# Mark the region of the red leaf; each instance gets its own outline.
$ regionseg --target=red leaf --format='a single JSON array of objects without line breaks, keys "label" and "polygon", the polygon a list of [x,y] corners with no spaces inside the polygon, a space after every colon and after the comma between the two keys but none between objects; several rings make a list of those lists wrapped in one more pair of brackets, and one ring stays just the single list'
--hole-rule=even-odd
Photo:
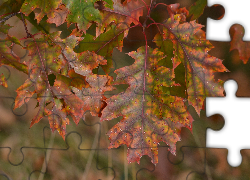
[{"label": "red leaf", "polygon": [[91,74],[93,75],[89,75],[86,79],[89,84],[92,87],[90,88],[84,88],[81,90],[74,88],[72,89],[74,92],[84,103],[82,107],[83,107],[85,111],[90,110],[91,114],[94,116],[95,116],[99,115],[100,111],[103,107],[103,102],[105,99],[103,95],[105,91],[111,91],[115,89],[114,87],[110,86],[109,81],[110,83],[110,78],[112,81],[112,77],[111,76],[107,76],[101,75]]},{"label": "red leaf", "polygon": [[180,140],[179,133],[182,126],[190,126],[193,120],[184,104],[184,99],[172,96],[164,91],[164,87],[169,87],[175,84],[173,80],[174,76],[173,70],[162,66],[157,65],[158,61],[164,58],[163,53],[158,51],[158,49],[152,49],[149,47],[141,47],[136,51],[130,52],[129,55],[135,59],[135,63],[130,66],[123,67],[115,71],[117,74],[116,84],[123,83],[124,81],[130,85],[125,92],[113,96],[106,100],[107,104],[103,111],[101,121],[106,120],[110,120],[121,116],[124,118],[113,127],[112,127],[108,133],[111,142],[109,148],[115,148],[123,144],[128,145],[128,161],[131,162],[137,161],[139,164],[140,157],[143,155],[147,155],[152,158],[151,162],[155,164],[158,162],[158,153],[157,146],[160,141],[164,141],[165,143],[169,144],[171,153],[175,153],[176,148],[175,143]]},{"label": "red leaf", "polygon": [[[209,96],[224,96],[223,91],[222,82],[223,81],[219,82],[214,79],[214,72],[223,72],[228,71],[220,59],[209,55],[208,53],[213,47],[209,41],[205,39],[205,33],[201,29],[202,25],[198,24],[194,21],[184,23],[180,23],[182,17],[178,14],[173,17],[166,20],[163,25],[163,33],[159,33],[155,36],[154,40],[159,47],[163,46],[162,41],[172,41],[174,49],[174,55],[172,59],[174,70],[181,62],[185,66],[186,72],[185,78],[187,90],[188,99],[188,103],[193,106],[199,115],[203,104],[204,99]],[[163,47],[163,51],[167,53],[168,47]]]}]

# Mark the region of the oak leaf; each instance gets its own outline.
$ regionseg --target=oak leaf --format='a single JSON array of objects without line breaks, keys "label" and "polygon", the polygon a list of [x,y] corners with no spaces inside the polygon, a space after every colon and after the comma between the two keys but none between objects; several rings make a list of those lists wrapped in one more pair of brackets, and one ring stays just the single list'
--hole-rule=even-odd
[{"label": "oak leaf", "polygon": [[26,15],[27,16],[33,11],[37,8],[41,9],[40,10],[40,12],[35,12],[35,19],[36,17],[38,24],[42,19],[46,14],[48,17],[49,18],[54,18],[55,16],[55,11],[59,6],[61,4],[62,0],[43,0],[45,1],[37,0],[25,0],[25,1],[22,6],[20,11]]},{"label": "oak leaf", "polygon": [[111,23],[116,24],[116,29],[120,29],[124,31],[124,37],[128,37],[127,36],[131,23],[135,23],[133,24],[136,25],[140,24],[139,19],[143,14],[143,9],[145,5],[143,5],[141,1],[137,0],[127,1],[123,1],[125,2],[121,3],[120,0],[114,0],[114,2],[113,9],[105,8],[100,11],[101,13],[101,21],[96,29],[96,37],[97,37],[104,32]]},{"label": "oak leaf", "polygon": [[[63,138],[65,138],[66,130],[66,125],[69,124],[69,120],[65,117],[68,115],[72,115],[73,121],[77,124],[84,113],[83,103],[76,95],[72,93],[69,85],[73,84],[66,84],[60,80],[67,78],[69,70],[67,63],[67,59],[59,57],[64,53],[62,46],[64,41],[60,39],[60,32],[56,32],[44,37],[34,40],[26,41],[26,48],[29,52],[29,56],[32,57],[25,62],[29,70],[29,78],[16,90],[17,96],[15,100],[15,104],[14,109],[19,107],[28,102],[36,92],[39,106],[37,115],[33,118],[31,122],[31,126],[40,121],[43,117],[47,116],[49,120],[52,131],[56,129]],[[53,83],[49,82],[49,75],[54,74],[60,78],[56,79]],[[49,108],[48,104],[53,105]]]},{"label": "oak leaf", "polygon": [[189,22],[181,23],[180,22],[182,18],[178,13],[171,18],[167,19],[163,24],[163,33],[159,33],[155,35],[154,41],[161,49],[166,55],[168,52],[168,48],[163,42],[167,42],[172,41],[174,49],[172,60],[174,70],[181,62],[184,66],[186,71],[185,74],[185,79],[187,91],[188,100],[189,104],[193,106],[199,115],[205,98],[209,96],[224,96],[223,91],[222,82],[214,80],[214,72],[223,72],[228,71],[220,59],[209,55],[208,53],[213,47],[209,41],[205,39],[205,32],[201,30],[202,26],[194,21]]},{"label": "oak leaf", "polygon": [[[66,5],[70,12],[67,17],[68,26],[72,23],[77,23],[78,28],[85,33],[86,33],[86,30],[91,26],[92,22],[100,22],[101,18],[100,13],[98,9],[95,9],[94,3],[98,1],[96,0],[87,0],[83,1],[77,0],[62,0],[62,3]],[[106,6],[112,8],[113,3],[112,0],[105,0],[103,1],[107,2]]]},{"label": "oak leaf", "polygon": [[108,74],[110,72],[110,68],[112,68],[113,67],[112,58],[113,49],[116,47],[118,50],[122,51],[124,34],[124,31],[117,30],[115,26],[112,26],[111,29],[103,33],[99,36],[97,38],[89,34],[87,34],[85,35],[83,40],[79,43],[79,49],[77,49],[78,52],[82,52],[87,51],[93,52],[98,55],[101,55],[106,61],[107,59],[107,64],[105,65],[101,65],[101,66],[106,74]]},{"label": "oak leaf", "polygon": [[99,115],[105,99],[104,92],[114,90],[115,88],[110,85],[111,80],[112,82],[112,77],[110,76],[106,76],[102,75],[92,74],[93,75],[89,75],[86,79],[89,84],[92,87],[88,88],[84,88],[81,90],[78,89],[73,87],[72,89],[75,94],[84,102],[83,107],[85,111],[89,110],[92,115],[95,116]]},{"label": "oak leaf", "polygon": [[191,126],[193,120],[188,111],[184,103],[184,99],[170,95],[166,88],[177,85],[173,82],[174,74],[174,70],[162,66],[158,66],[157,63],[164,58],[164,54],[157,49],[153,49],[149,47],[140,47],[137,51],[133,51],[127,54],[135,59],[134,64],[115,70],[117,77],[114,84],[128,83],[129,85],[125,92],[113,96],[106,100],[107,106],[103,111],[101,121],[106,120],[111,120],[120,116],[123,117],[121,121],[111,128],[108,134],[111,141],[109,148],[116,148],[125,143],[128,147],[128,154],[127,158],[128,162],[140,161],[140,157],[144,155],[151,157],[151,162],[155,164],[158,162],[158,150],[157,146],[160,141],[164,141],[165,143],[169,144],[171,153],[175,153],[176,148],[175,146],[176,142],[180,140],[179,132],[181,127],[187,127]]},{"label": "oak leaf", "polygon": [[68,13],[68,9],[64,6],[66,5],[61,5],[58,7],[59,8],[55,10],[55,17],[51,17],[47,19],[47,22],[50,23],[54,23],[57,25],[55,26],[59,26],[62,25],[65,21],[69,12]]}]

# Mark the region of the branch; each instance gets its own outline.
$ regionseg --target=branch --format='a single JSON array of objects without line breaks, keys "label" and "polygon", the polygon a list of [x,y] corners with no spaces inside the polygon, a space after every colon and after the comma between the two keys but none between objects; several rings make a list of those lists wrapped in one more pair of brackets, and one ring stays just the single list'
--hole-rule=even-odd
[{"label": "branch", "polygon": [[18,14],[20,14],[20,12],[16,12],[14,13],[13,13],[9,15],[4,18],[1,19],[0,22],[1,23],[6,21],[10,18],[17,15]]}]

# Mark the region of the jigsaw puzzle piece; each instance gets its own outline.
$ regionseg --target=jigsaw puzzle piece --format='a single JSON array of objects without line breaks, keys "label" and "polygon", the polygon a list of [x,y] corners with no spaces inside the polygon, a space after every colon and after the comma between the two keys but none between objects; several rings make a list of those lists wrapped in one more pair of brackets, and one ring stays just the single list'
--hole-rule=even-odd
[{"label": "jigsaw puzzle piece", "polygon": [[[95,163],[93,162],[96,149],[97,149],[98,139],[98,135],[92,140],[93,144],[85,142],[86,138],[82,139],[82,136],[76,132],[69,132],[66,137],[66,148],[55,148],[55,144],[51,150],[51,157],[46,167],[46,171],[43,177],[59,177],[63,178],[90,179],[100,179],[106,175],[103,171],[99,171],[95,167]],[[84,142],[84,146],[90,146],[90,147],[82,149],[83,144]],[[60,163],[62,158],[64,159],[64,164]],[[66,164],[71,164],[70,168]],[[89,139],[91,143],[91,139]]]},{"label": "jigsaw puzzle piece", "polygon": [[231,42],[230,43],[230,51],[235,50],[237,50],[239,54],[239,58],[243,61],[244,64],[248,64],[247,63],[250,57],[250,44],[249,42],[245,42],[242,40],[244,36],[245,32],[243,27],[241,25],[237,24],[234,24],[230,29]]},{"label": "jigsaw puzzle piece", "polygon": [[[32,172],[42,168],[42,163],[44,159],[43,143],[40,143],[43,141],[39,141],[39,138],[42,139],[42,132],[40,133],[31,132],[33,135],[26,133],[25,133],[24,137],[21,137],[16,134],[23,134],[19,132],[13,133],[12,134],[12,135],[7,136],[8,134],[6,130],[6,139],[2,138],[2,141],[0,149],[0,153],[1,159],[0,168],[5,175],[10,179],[28,179],[28,178]],[[1,133],[5,133],[2,130]],[[29,136],[27,137],[26,138],[26,134]]]},{"label": "jigsaw puzzle piece", "polygon": [[0,176],[1,179],[6,180],[12,180],[8,177],[9,176],[3,173],[1,173]]},{"label": "jigsaw puzzle piece", "polygon": [[[12,97],[8,97],[8,94],[5,94],[3,90],[3,97],[0,97],[1,106],[1,110],[0,111],[4,111],[6,113],[1,113],[0,120],[1,118],[1,129],[0,127],[1,133],[4,133],[6,138],[11,135],[15,135],[16,134],[12,134],[13,130],[12,128],[13,124],[16,124],[21,125],[26,123],[28,118],[34,113],[32,106],[34,106],[36,102],[32,101],[28,102],[30,103],[24,103],[26,104],[22,107],[14,110],[13,108],[14,106],[14,98]],[[13,150],[7,142],[11,143],[9,144],[15,143],[12,145],[22,143],[23,139],[23,138],[18,139],[17,137],[16,141],[6,141],[3,139],[1,146],[2,147],[9,147]],[[28,131],[30,126],[25,126],[18,131],[27,131],[31,133],[34,131]],[[30,134],[28,133],[24,136],[29,139]],[[14,163],[14,165],[18,161],[20,161],[20,159]],[[13,160],[16,158],[10,158]],[[14,138],[15,137],[11,137],[11,139]]]},{"label": "jigsaw puzzle piece", "polygon": [[250,25],[248,22],[247,18],[250,14],[249,9],[248,11],[249,1],[245,0],[240,0],[236,2],[232,0],[208,0],[208,6],[211,6],[217,4],[223,5],[225,9],[225,14],[222,20],[213,20],[209,18],[207,20],[207,32],[206,36],[208,40],[212,40],[216,41],[220,40],[221,41],[230,41],[229,30],[232,25],[238,23],[236,24],[241,24],[245,29],[246,30],[245,35],[243,38],[244,41],[250,41]]},{"label": "jigsaw puzzle piece", "polygon": [[[45,171],[41,171],[40,174],[46,178],[50,177],[54,177],[84,179],[113,179],[114,174],[111,166],[104,169],[98,169],[97,163],[98,159],[97,151],[100,149],[106,149],[107,145],[107,140],[103,130],[101,132],[101,124],[97,121],[99,121],[98,117],[92,117],[88,112],[85,117],[85,121],[81,121],[77,126],[73,123],[70,127],[69,125],[67,130],[68,132],[64,141],[61,137],[57,135],[54,142],[50,148],[45,150],[50,152],[50,156],[49,160],[44,168]],[[108,156],[101,154],[101,164],[103,164]],[[49,143],[47,138],[45,141],[46,148]],[[47,130],[48,134],[52,132],[48,127]],[[63,163],[60,163],[62,159],[64,159]],[[71,163],[70,167],[66,166]]]},{"label": "jigsaw puzzle piece", "polygon": [[146,163],[143,163],[144,168],[139,169],[136,174],[136,179],[138,180],[145,179],[145,177],[149,176],[153,177],[158,180],[171,179],[193,179],[199,177],[204,177],[205,175],[204,166],[205,168],[205,148],[195,147],[182,147],[180,148],[180,152],[178,152],[176,156],[173,156],[168,150],[168,146],[159,146],[159,160],[158,164],[154,167],[149,165],[152,164],[148,162],[148,166]]},{"label": "jigsaw puzzle piece", "polygon": [[[235,94],[237,90],[237,84],[234,80],[230,80],[225,82],[224,86],[226,90],[226,97],[220,98],[207,98],[206,102],[207,104],[207,116],[209,116],[217,113],[222,114],[225,119],[225,124],[222,130],[218,132],[214,132],[209,129],[207,131],[208,137],[206,142],[208,147],[225,148],[229,149],[228,157],[228,161],[231,166],[238,166],[241,164],[242,158],[240,154],[240,149],[250,148],[250,145],[247,144],[248,140],[247,138],[249,133],[248,127],[250,125],[247,120],[247,114],[250,103],[248,99],[242,98],[235,98]],[[239,129],[241,130],[236,132],[238,134],[232,133]],[[244,126],[241,125],[244,124]]]},{"label": "jigsaw puzzle piece", "polygon": [[[181,141],[177,142],[177,148],[176,156],[174,156],[170,153],[167,154],[168,166],[175,171],[179,171],[172,174],[171,174],[173,179],[190,179],[188,178],[194,179],[200,177],[204,177],[205,175],[204,167],[205,163],[205,158],[206,150],[204,145],[205,139],[205,134],[202,130],[206,128],[209,124],[210,123],[204,123],[205,118],[204,113],[204,111],[201,111],[201,117],[199,117],[196,113],[195,109],[192,107],[190,105],[188,110],[191,114],[194,119],[192,128],[192,132],[186,128],[182,128],[181,135]],[[167,178],[167,176],[164,177]]]},{"label": "jigsaw puzzle piece", "polygon": [[249,168],[249,157],[250,159],[249,153],[249,149],[242,149],[240,152],[242,156],[242,163],[237,167],[233,167],[228,163],[227,158],[228,154],[228,150],[224,148],[207,148],[206,151],[206,172],[207,176],[211,179],[249,179],[249,175],[250,175],[247,169]]}]

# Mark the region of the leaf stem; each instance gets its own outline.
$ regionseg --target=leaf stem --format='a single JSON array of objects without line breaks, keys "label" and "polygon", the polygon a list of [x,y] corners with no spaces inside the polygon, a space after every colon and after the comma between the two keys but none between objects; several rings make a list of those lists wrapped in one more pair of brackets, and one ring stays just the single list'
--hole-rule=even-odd
[{"label": "leaf stem", "polygon": [[[34,39],[34,43],[36,44],[39,57],[40,61],[42,65],[42,70],[43,70],[46,77],[46,83],[48,87],[48,89],[50,90],[52,97],[53,95],[54,94],[50,85],[48,75],[46,71],[46,67],[43,60],[39,50],[38,45],[36,42],[34,37],[31,37]],[[52,98],[54,104],[55,106],[55,103],[54,98]]]},{"label": "leaf stem", "polygon": [[27,38],[31,38],[32,36],[28,31],[26,22],[23,17],[23,13],[19,13],[21,14],[22,21],[24,25],[27,36]]}]

